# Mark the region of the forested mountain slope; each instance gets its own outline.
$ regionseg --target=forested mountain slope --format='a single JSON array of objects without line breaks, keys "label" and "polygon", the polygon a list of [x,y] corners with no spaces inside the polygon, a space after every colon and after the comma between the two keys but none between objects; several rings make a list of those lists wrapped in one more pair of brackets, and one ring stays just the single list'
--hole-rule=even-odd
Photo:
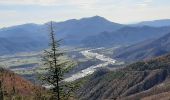
[{"label": "forested mountain slope", "polygon": [[80,88],[78,92],[81,100],[103,100],[107,99],[134,100],[145,98],[151,98],[151,97],[161,93],[169,92],[170,90],[170,77],[169,79],[170,73],[170,54],[165,56],[164,56],[153,59],[147,61],[143,61],[131,64],[119,70],[106,72],[108,71],[100,71],[96,73],[91,76],[85,78],[78,81],[76,81],[85,84],[80,87]]}]

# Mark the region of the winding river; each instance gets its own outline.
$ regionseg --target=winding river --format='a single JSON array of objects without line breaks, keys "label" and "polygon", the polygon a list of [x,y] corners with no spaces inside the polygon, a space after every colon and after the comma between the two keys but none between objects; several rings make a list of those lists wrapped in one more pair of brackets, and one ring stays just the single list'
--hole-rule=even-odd
[{"label": "winding river", "polygon": [[86,50],[84,51],[79,52],[86,57],[88,58],[88,57],[97,59],[103,61],[103,63],[97,65],[91,66],[85,69],[80,71],[81,72],[76,73],[65,79],[64,80],[64,81],[69,82],[82,78],[88,75],[92,74],[99,68],[105,67],[109,65],[110,64],[115,64],[116,62],[117,61],[109,57],[104,56],[104,55],[92,52],[92,50]]}]

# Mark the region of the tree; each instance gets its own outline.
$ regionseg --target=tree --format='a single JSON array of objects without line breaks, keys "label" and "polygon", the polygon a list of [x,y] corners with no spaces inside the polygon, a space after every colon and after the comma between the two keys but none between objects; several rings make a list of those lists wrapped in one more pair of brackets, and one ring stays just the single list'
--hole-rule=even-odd
[{"label": "tree", "polygon": [[[47,66],[46,71],[47,69],[47,73],[42,77],[43,81],[45,81],[48,85],[52,86],[53,99],[58,100],[62,100],[68,96],[65,96],[70,94],[66,94],[65,90],[66,91],[70,89],[67,89],[67,85],[61,80],[63,80],[63,76],[65,72],[66,72],[68,68],[72,66],[72,64],[70,64],[70,61],[62,61],[60,60],[61,58],[64,54],[64,53],[60,51],[59,46],[60,45],[59,42],[61,41],[57,41],[55,38],[55,35],[53,27],[53,23],[51,21],[50,26],[50,48],[49,50],[45,50],[44,53],[43,59],[45,67],[46,66]],[[69,93],[71,92],[66,92]]]},{"label": "tree", "polygon": [[4,97],[2,85],[2,81],[0,81],[0,99],[3,100],[4,100]]}]

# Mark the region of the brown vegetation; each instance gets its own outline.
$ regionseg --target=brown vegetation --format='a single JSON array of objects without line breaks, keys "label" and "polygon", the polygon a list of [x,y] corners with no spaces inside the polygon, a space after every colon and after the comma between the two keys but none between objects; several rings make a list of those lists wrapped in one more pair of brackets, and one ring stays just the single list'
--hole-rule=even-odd
[{"label": "brown vegetation", "polygon": [[16,98],[16,100],[27,100],[27,98],[29,98],[28,100],[37,100],[33,98],[37,98],[37,96],[38,96],[42,97],[43,95],[46,91],[46,90],[39,86],[36,86],[27,80],[16,74],[8,70],[6,70],[2,68],[0,68],[0,80],[2,84],[1,88],[1,92],[2,91],[4,96],[7,100],[12,98]]}]

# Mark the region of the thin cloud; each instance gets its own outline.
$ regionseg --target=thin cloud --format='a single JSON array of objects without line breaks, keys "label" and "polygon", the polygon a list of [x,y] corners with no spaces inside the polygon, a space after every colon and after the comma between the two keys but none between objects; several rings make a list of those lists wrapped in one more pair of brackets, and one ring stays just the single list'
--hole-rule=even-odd
[{"label": "thin cloud", "polygon": [[64,6],[64,4],[69,5],[67,4],[72,5],[77,5],[92,4],[94,3],[98,0],[1,0],[0,3],[0,4],[4,4],[17,5],[59,5],[63,4]]},{"label": "thin cloud", "polygon": [[[169,7],[170,2],[168,2],[165,0],[0,0],[0,23],[1,21],[0,27],[30,22],[41,23],[52,20],[57,21],[61,21],[74,18],[79,18],[92,16],[97,15],[102,16],[111,20],[115,22],[125,23],[130,22],[134,22],[142,20],[155,19],[170,18],[170,14],[168,13],[170,8]],[[11,10],[13,11],[8,11]]]},{"label": "thin cloud", "polygon": [[145,0],[136,4],[138,5],[136,6],[143,7],[147,7],[153,3],[153,0]]},{"label": "thin cloud", "polygon": [[68,0],[1,0],[0,3],[0,4],[9,5],[57,5],[62,3]]}]

